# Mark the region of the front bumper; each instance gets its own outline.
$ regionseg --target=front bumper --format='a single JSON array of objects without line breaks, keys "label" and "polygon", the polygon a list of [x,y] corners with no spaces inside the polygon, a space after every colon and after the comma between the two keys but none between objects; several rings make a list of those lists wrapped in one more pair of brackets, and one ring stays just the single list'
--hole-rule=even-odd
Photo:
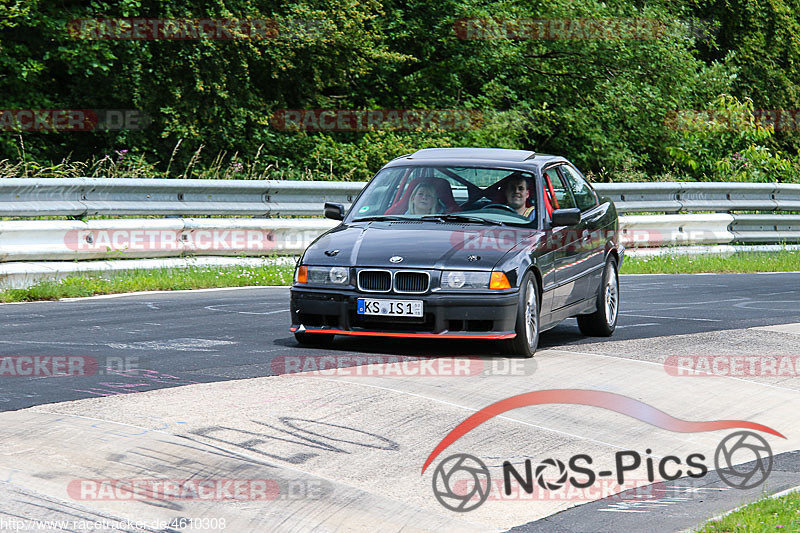
[{"label": "front bumper", "polygon": [[[303,331],[310,333],[328,333],[348,335],[398,337],[435,338],[506,339],[514,337],[519,293],[514,289],[495,293],[449,294],[428,294],[420,295],[385,293],[377,294],[351,290],[311,288],[293,286],[290,292],[291,332]],[[357,298],[369,298],[415,300],[423,300],[423,318],[357,315]]]}]

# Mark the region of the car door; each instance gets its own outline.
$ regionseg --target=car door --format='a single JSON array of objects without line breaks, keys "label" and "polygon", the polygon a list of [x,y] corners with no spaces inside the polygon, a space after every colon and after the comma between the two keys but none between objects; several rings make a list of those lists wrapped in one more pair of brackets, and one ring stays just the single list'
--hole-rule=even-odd
[{"label": "car door", "polygon": [[[548,249],[552,251],[554,271],[554,286],[551,297],[551,309],[555,310],[579,301],[585,298],[585,286],[581,287],[579,281],[581,269],[579,264],[580,242],[581,235],[579,226],[561,226],[552,228],[549,234]],[[572,192],[563,179],[556,166],[544,169],[543,176],[546,187],[552,186],[557,206],[552,207],[563,209],[576,207]]]},{"label": "car door", "polygon": [[576,282],[587,299],[596,296],[601,279],[605,256],[605,237],[601,224],[604,212],[599,208],[599,202],[596,194],[577,169],[567,163],[559,167],[565,183],[572,192],[576,205],[581,211],[580,237],[578,253],[580,281]]}]

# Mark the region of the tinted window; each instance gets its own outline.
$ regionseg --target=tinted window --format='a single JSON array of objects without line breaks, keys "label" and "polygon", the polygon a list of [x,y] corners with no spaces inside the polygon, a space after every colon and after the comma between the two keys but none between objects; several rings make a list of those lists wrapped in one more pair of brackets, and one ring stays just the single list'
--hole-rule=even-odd
[{"label": "tinted window", "polygon": [[571,194],[563,182],[555,167],[553,167],[545,171],[545,175],[550,178],[558,205],[552,207],[563,209],[570,208],[574,208],[575,204]]},{"label": "tinted window", "polygon": [[583,211],[590,209],[598,205],[597,199],[593,191],[584,178],[579,175],[577,171],[568,165],[562,165],[560,168],[564,174],[567,181],[574,195],[578,207]]},{"label": "tinted window", "polygon": [[535,221],[531,214],[531,207],[536,206],[536,191],[530,190],[527,198],[522,198],[522,206],[518,194],[508,198],[505,193],[505,187],[521,178],[528,183],[535,183],[534,173],[521,170],[497,168],[442,166],[412,166],[407,167],[392,167],[381,170],[370,182],[348,214],[346,222],[367,218],[373,219],[406,217],[415,218],[433,215],[458,213],[468,217],[509,224],[533,225]]}]

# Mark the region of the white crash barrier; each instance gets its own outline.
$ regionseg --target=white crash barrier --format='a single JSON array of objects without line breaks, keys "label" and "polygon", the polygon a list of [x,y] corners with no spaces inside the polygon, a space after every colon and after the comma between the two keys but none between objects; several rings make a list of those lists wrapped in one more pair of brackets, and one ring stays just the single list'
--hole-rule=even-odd
[{"label": "white crash barrier", "polygon": [[0,263],[0,289],[25,288],[43,280],[56,280],[71,276],[88,274],[93,275],[112,274],[118,272],[180,268],[258,267],[268,265],[276,265],[291,266],[295,264],[298,256],[264,257],[228,257],[212,256],[210,257],[184,257],[153,259],[138,259],[99,261],[48,261]]},{"label": "white crash barrier", "polygon": [[0,221],[0,262],[176,257],[186,255],[262,256],[277,254],[300,254],[319,234],[337,225],[334,221],[322,219],[128,219],[73,221]]},{"label": "white crash barrier", "polygon": [[[170,218],[164,219],[128,219],[73,221],[0,221],[0,262],[178,257],[188,255],[262,256],[277,254],[300,254],[319,235],[336,225],[336,221],[325,219],[236,219]],[[641,248],[738,243],[800,242],[800,217],[793,215],[736,215],[714,213],[677,215],[620,215],[620,238],[627,248]]]},{"label": "white crash barrier", "polygon": [[734,219],[733,214],[716,214],[676,215],[624,215],[619,217],[620,231],[622,243],[627,247],[651,247],[685,245],[726,244],[734,241],[734,234],[728,229]]},{"label": "white crash barrier", "polygon": [[[144,179],[84,177],[80,178],[8,178],[0,180],[0,216],[16,217],[63,216],[83,217],[99,215],[120,216],[319,216],[324,202],[340,203],[350,206],[367,182],[289,180]],[[593,185],[597,192],[614,200],[620,213],[662,212],[667,213],[684,213],[694,211],[730,212],[735,210],[752,211],[800,211],[800,184],[708,182],[647,182],[643,183],[597,183]]]}]

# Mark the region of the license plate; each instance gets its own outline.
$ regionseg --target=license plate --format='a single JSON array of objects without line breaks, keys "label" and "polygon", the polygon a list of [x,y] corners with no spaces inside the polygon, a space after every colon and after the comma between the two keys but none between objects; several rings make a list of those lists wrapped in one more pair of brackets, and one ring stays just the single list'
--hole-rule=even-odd
[{"label": "license plate", "polygon": [[359,298],[357,301],[357,313],[363,315],[400,316],[423,317],[423,301],[417,300],[395,300],[375,299]]}]

